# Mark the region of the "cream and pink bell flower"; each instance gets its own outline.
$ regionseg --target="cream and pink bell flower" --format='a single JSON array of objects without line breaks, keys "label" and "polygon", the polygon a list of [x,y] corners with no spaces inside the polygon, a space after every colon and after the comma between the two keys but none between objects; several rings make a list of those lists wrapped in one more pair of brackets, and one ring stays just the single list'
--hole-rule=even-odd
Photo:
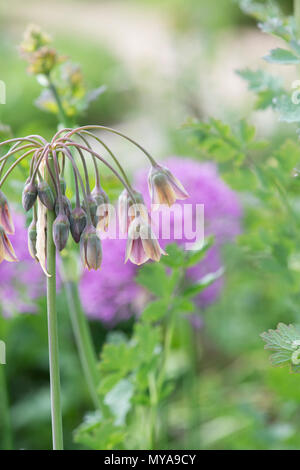
[{"label": "cream and pink bell flower", "polygon": [[119,219],[120,229],[123,234],[127,234],[131,223],[137,215],[141,215],[147,223],[150,219],[142,194],[132,189],[132,193],[134,197],[134,200],[125,188],[119,196],[118,205],[118,213]]},{"label": "cream and pink bell flower", "polygon": [[181,183],[167,168],[157,164],[156,164],[151,167],[148,178],[148,182],[149,190],[151,198],[151,203],[155,205],[162,204],[168,205],[170,207],[178,200],[183,200],[188,199],[189,195]]},{"label": "cream and pink bell flower", "polygon": [[128,233],[128,237],[126,251],[126,256],[125,263],[129,260],[136,265],[140,265],[148,261],[148,260],[159,261],[162,255],[166,255],[165,251],[161,248],[149,224],[147,224],[142,216],[138,216],[131,222]]},{"label": "cream and pink bell flower", "polygon": [[12,262],[17,262],[18,260],[15,253],[12,245],[3,226],[0,225],[0,263],[5,260],[5,261]]},{"label": "cream and pink bell flower", "polygon": [[1,190],[0,193],[0,223],[8,235],[9,234],[14,234],[15,230],[14,225],[9,208],[7,200],[5,196]]}]

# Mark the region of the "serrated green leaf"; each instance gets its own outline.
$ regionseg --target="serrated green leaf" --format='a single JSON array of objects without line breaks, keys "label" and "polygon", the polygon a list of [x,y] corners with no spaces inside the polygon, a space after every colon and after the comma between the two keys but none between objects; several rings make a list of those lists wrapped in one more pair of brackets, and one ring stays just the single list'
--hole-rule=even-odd
[{"label": "serrated green leaf", "polygon": [[146,265],[139,269],[138,274],[136,278],[137,283],[148,289],[152,293],[158,297],[163,297],[165,294],[165,287],[168,283],[169,279],[165,269],[163,265],[159,263],[151,263]]},{"label": "serrated green leaf", "polygon": [[298,372],[300,369],[300,330],[293,325],[287,325],[280,323],[276,330],[270,330],[261,334],[262,339],[266,342],[265,348],[276,352],[270,356],[270,358],[272,365],[277,366],[287,362],[292,366],[292,370]]},{"label": "serrated green leaf", "polygon": [[[129,344],[125,343],[115,344],[110,343],[104,345],[101,356],[100,369],[101,373],[105,373],[110,372],[119,373],[121,377],[125,377],[128,372],[135,368],[138,361],[136,356],[136,352],[134,348]],[[122,358],[122,360],[119,359]]]},{"label": "serrated green leaf", "polygon": [[289,123],[300,122],[300,105],[292,103],[292,97],[286,94],[275,99],[275,105],[276,109],[279,113],[279,117],[280,121],[287,122]]},{"label": "serrated green leaf", "polygon": [[136,352],[138,359],[139,363],[144,363],[151,362],[155,355],[159,354],[160,350],[162,332],[161,327],[142,323],[138,323],[135,328],[134,339],[137,343]]},{"label": "serrated green leaf", "polygon": [[300,63],[300,58],[295,55],[295,54],[288,50],[280,48],[279,48],[271,50],[269,55],[264,57],[264,58],[267,62],[272,63],[286,65],[295,65]]},{"label": "serrated green leaf", "polygon": [[143,321],[143,322],[150,323],[154,323],[162,319],[166,315],[168,308],[168,300],[162,299],[155,301],[148,304],[143,312],[141,317]]},{"label": "serrated green leaf", "polygon": [[121,426],[125,424],[125,420],[127,415],[131,408],[131,399],[133,395],[134,391],[134,387],[131,381],[127,379],[121,379],[106,395],[104,401],[105,405],[107,405],[111,412],[111,413],[115,418],[114,422],[115,426]]},{"label": "serrated green leaf", "polygon": [[93,419],[88,419],[74,431],[74,441],[94,450],[107,450],[124,449],[124,441],[126,437],[126,431],[124,428],[115,426],[113,419],[103,420],[102,417],[95,414]]},{"label": "serrated green leaf", "polygon": [[173,268],[177,268],[183,265],[184,261],[184,253],[182,249],[175,243],[168,245],[165,250],[169,256],[165,256],[161,258],[161,263],[162,263],[167,266]]}]

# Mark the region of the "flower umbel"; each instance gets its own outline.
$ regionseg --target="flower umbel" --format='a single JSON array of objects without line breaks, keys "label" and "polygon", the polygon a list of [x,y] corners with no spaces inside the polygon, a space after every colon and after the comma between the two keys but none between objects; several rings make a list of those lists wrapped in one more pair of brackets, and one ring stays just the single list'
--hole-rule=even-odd
[{"label": "flower umbel", "polygon": [[[124,188],[119,201],[120,225],[128,236],[126,260],[130,259],[135,264],[139,265],[149,260],[158,261],[164,253],[152,231],[150,218],[142,195],[133,189],[123,168],[118,160],[107,147],[117,166],[117,170],[93,149],[85,136],[94,137],[90,129],[111,132],[128,140],[142,150],[150,161],[152,166],[149,182],[152,196],[155,202],[172,204],[177,198],[184,199],[188,196],[182,185],[167,168],[158,165],[146,150],[130,138],[116,130],[102,126],[83,126],[76,129],[63,129],[56,133],[51,142],[47,142],[42,136],[32,135],[22,138],[11,139],[1,143],[0,147],[12,144],[10,151],[0,158],[0,188],[15,168],[23,159],[31,157],[30,172],[23,191],[22,200],[25,211],[33,210],[33,222],[30,226],[28,241],[30,254],[39,261],[45,273],[49,275],[47,267],[46,250],[47,238],[52,237],[57,250],[61,251],[66,247],[70,231],[75,242],[80,243],[81,255],[85,268],[97,270],[101,267],[102,252],[99,234],[109,229],[109,215],[108,198],[100,184],[99,162],[104,165],[120,180]],[[13,233],[14,229],[6,198],[0,191],[0,214],[2,250],[0,260],[17,261],[12,247],[7,237],[7,233]],[[64,172],[66,164],[70,165],[74,177],[75,197],[75,208],[67,197],[68,191],[64,177]],[[91,158],[94,165],[96,186],[94,190],[90,191],[90,182],[86,159]],[[53,212],[57,215],[50,233],[46,229],[48,214]],[[9,157],[15,154],[21,155],[3,175],[4,169]]]}]

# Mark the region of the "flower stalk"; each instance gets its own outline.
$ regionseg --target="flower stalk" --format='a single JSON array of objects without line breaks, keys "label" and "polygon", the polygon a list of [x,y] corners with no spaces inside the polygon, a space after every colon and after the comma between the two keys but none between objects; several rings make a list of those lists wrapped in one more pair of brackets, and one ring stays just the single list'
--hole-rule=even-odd
[{"label": "flower stalk", "polygon": [[[48,327],[49,358],[50,378],[51,411],[52,425],[52,430],[53,450],[63,450],[63,441],[62,418],[60,382],[59,359],[58,330],[56,304],[56,248],[52,237],[53,225],[55,218],[55,211],[47,210],[47,269],[49,276],[47,279],[47,305]],[[54,169],[53,162],[53,158],[49,157],[49,163]],[[51,179],[48,173],[48,181],[51,185]]]}]

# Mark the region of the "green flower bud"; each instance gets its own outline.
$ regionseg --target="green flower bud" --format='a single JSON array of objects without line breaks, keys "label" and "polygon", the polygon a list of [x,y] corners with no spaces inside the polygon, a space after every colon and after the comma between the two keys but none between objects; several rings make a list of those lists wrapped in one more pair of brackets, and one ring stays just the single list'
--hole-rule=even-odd
[{"label": "green flower bud", "polygon": [[[88,207],[90,211],[91,215],[91,218],[94,226],[96,227],[98,222],[97,211],[98,205],[95,199],[92,195],[88,195],[90,196],[87,196],[88,203]],[[84,201],[82,205],[83,209],[87,212],[85,201]]]},{"label": "green flower bud", "polygon": [[[63,207],[64,213],[68,218],[70,221],[70,219],[72,208],[71,204],[69,200],[66,196],[62,196]],[[55,211],[57,216],[59,213],[59,202],[58,198],[57,198],[55,206]]]},{"label": "green flower bud", "polygon": [[80,244],[80,248],[81,256],[84,266],[88,268],[88,270],[92,270],[92,269],[96,270],[100,269],[102,260],[102,250],[100,238],[98,236],[95,227],[89,224],[85,229],[81,237]]},{"label": "green flower bud", "polygon": [[38,189],[36,184],[34,182],[30,182],[25,185],[22,195],[22,203],[23,207],[26,212],[30,210],[33,206],[36,201],[38,193]]},{"label": "green flower bud", "polygon": [[36,222],[34,219],[29,226],[28,229],[28,246],[29,252],[33,259],[34,259],[37,261],[38,261],[37,254],[37,250],[36,246],[37,240],[37,233]]},{"label": "green flower bud", "polygon": [[53,239],[55,244],[58,251],[62,251],[65,247],[67,243],[69,235],[70,229],[70,224],[67,216],[63,214],[59,214],[55,220],[53,224]]},{"label": "green flower bud", "polygon": [[79,243],[82,234],[86,226],[87,222],[87,217],[85,212],[82,208],[78,207],[79,208],[76,207],[72,212],[70,218],[70,227],[71,233],[73,238],[76,243]]},{"label": "green flower bud", "polygon": [[38,195],[40,200],[45,206],[49,210],[54,210],[55,204],[55,197],[51,188],[49,184],[45,181],[41,181],[38,186]]}]

